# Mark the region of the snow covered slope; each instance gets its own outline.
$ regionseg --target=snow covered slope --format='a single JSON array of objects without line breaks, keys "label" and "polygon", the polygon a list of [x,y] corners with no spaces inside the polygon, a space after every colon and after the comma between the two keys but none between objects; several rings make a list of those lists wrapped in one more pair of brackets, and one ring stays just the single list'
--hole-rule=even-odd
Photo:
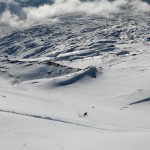
[{"label": "snow covered slope", "polygon": [[[62,62],[69,66],[74,66],[82,68],[88,66],[90,62],[97,66],[96,76],[94,78],[87,73],[80,78],[79,73],[73,73],[69,75],[47,79],[45,78],[22,82],[18,84],[11,85],[9,81],[1,77],[0,96],[0,109],[1,123],[0,148],[9,150],[16,149],[63,149],[69,150],[82,149],[94,149],[99,150],[99,148],[106,149],[118,149],[129,150],[133,148],[139,150],[149,148],[150,128],[150,121],[149,117],[150,111],[149,103],[150,93],[150,62],[149,64],[150,54],[147,46],[140,44],[136,49],[142,53],[131,56],[126,55],[119,58],[103,62],[99,62],[101,58],[96,58],[73,62],[72,63]],[[71,84],[59,84],[72,81],[75,77],[79,79],[74,82],[68,82]],[[85,112],[89,113],[87,117],[82,116]],[[84,69],[86,73],[88,70]],[[98,66],[103,68],[98,68]]]},{"label": "snow covered slope", "polygon": [[[124,9],[132,5],[127,5],[129,1],[122,1],[120,6],[114,8],[123,8],[122,12],[115,13],[116,11],[111,14],[104,16],[83,11],[83,8],[94,8],[98,11],[103,3],[112,4],[112,7],[120,2],[116,1],[107,2],[105,1],[80,1],[75,0],[71,3],[70,1],[58,1],[62,14],[55,13],[50,17],[38,22],[32,18],[34,21],[30,24],[24,26],[22,23],[28,23],[28,20],[15,20],[15,26],[9,25],[3,20],[6,12],[0,17],[0,27],[1,31],[0,40],[0,150],[93,150],[146,150],[150,148],[150,118],[149,120],[150,112],[150,15],[148,11],[144,12],[126,11]],[[81,11],[73,10],[65,12],[65,9],[69,2],[71,8],[77,1]],[[28,9],[27,4],[26,7],[20,9],[28,16],[26,12]],[[52,3],[49,8],[56,9],[56,3]],[[43,5],[39,8],[32,8],[32,11],[37,9],[43,12]],[[148,4],[139,1],[145,8],[149,8]],[[16,15],[13,11],[11,15]],[[133,0],[132,3],[137,3]],[[97,3],[98,7],[95,7]]]},{"label": "snow covered slope", "polygon": [[52,62],[48,60],[40,61],[39,59],[38,61],[28,60],[21,61],[17,60],[11,60],[7,58],[3,58],[2,56],[1,61],[0,72],[1,76],[6,77],[10,79],[11,79],[13,84],[16,83],[23,81],[38,79],[49,78],[65,75],[69,74],[70,73],[79,71],[80,69],[71,68],[66,66],[61,65],[57,63]]},{"label": "snow covered slope", "polygon": [[[118,48],[115,43],[122,43],[120,44],[129,43],[136,43],[140,41],[148,45],[149,40],[149,36],[150,27],[149,22],[150,18],[149,15],[143,15],[145,14],[137,15],[127,15],[121,14],[111,18],[91,16],[88,17],[84,16],[75,16],[73,17],[69,16],[60,18],[60,22],[38,25],[32,27],[28,29],[14,31],[13,33],[0,39],[0,55],[8,55],[16,57],[25,58],[36,58],[41,56],[48,57],[54,60],[73,60],[96,56],[103,55],[110,53],[118,53]],[[129,50],[124,50],[126,51],[133,52],[130,48]]]}]

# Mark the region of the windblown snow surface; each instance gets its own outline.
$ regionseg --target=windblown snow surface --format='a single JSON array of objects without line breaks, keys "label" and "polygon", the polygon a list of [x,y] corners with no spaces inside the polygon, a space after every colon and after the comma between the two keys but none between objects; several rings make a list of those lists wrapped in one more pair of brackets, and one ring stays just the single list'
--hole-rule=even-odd
[{"label": "windblown snow surface", "polygon": [[[58,0],[54,1],[48,0],[43,1],[37,0],[30,0],[26,1],[16,0],[0,0],[0,150],[150,150],[150,7],[148,1],[132,0],[118,0],[114,1],[98,0],[94,1],[90,0]],[[84,116],[85,112],[88,115]]]}]

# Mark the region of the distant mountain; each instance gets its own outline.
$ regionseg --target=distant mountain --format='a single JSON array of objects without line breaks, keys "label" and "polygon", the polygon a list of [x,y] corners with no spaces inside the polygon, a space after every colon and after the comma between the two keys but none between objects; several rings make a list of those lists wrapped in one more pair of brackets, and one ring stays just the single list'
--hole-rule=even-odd
[{"label": "distant mountain", "polygon": [[26,15],[24,11],[23,11],[21,6],[20,5],[20,4],[13,2],[14,3],[10,2],[11,3],[7,2],[0,2],[0,15],[6,11],[7,10],[12,14],[18,15],[17,16],[21,19],[26,19]]},{"label": "distant mountain", "polygon": [[20,3],[21,6],[25,7],[30,6],[37,7],[41,5],[48,4],[53,4],[55,0],[14,0],[19,3]]},{"label": "distant mountain", "polygon": [[150,0],[142,0],[144,1],[150,4]]},{"label": "distant mountain", "polygon": [[[88,2],[98,1],[102,1],[100,0],[81,0],[79,1],[85,2],[90,1]],[[146,2],[150,4],[150,0],[140,0]],[[110,1],[116,1],[114,0],[107,0]],[[129,1],[134,1],[132,0],[131,0]]]}]

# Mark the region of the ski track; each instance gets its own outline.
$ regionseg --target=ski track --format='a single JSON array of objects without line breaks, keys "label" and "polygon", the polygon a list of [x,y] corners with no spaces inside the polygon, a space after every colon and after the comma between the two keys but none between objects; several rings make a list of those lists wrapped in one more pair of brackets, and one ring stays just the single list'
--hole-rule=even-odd
[{"label": "ski track", "polygon": [[0,109],[0,112],[14,114],[14,115],[18,115],[22,116],[31,117],[35,118],[40,119],[51,121],[55,121],[56,122],[69,124],[74,125],[85,127],[90,128],[101,130],[101,132],[104,131],[117,132],[121,132],[121,130],[117,131],[119,130],[114,130],[102,128],[94,127],[78,123],[70,122],[65,120],[59,119],[54,118],[46,116],[36,115],[31,114],[21,113],[13,111],[6,110]]}]

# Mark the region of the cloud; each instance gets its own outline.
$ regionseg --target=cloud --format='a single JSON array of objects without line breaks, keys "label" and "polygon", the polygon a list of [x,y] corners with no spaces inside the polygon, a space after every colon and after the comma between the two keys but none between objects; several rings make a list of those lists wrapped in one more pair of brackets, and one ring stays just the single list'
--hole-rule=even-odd
[{"label": "cloud", "polygon": [[148,2],[150,2],[150,1],[145,2],[138,0],[134,0],[131,2],[132,10],[135,10],[137,12],[149,12],[150,14],[150,6]]},{"label": "cloud", "polygon": [[41,6],[38,8],[26,8],[25,11],[28,15],[28,19],[33,19],[37,20],[42,19],[53,17],[61,15],[64,15],[70,13],[81,13],[90,15],[94,15],[93,14],[102,16],[103,15],[108,15],[111,13],[116,13],[120,11],[120,7],[125,4],[128,3],[124,0],[117,0],[113,2],[108,2],[110,1],[105,0],[90,2],[82,2],[78,0],[56,0],[54,4],[52,5],[45,5]]},{"label": "cloud", "polygon": [[75,0],[55,0],[55,2],[50,4],[45,4],[38,7],[29,6],[27,7],[21,7],[20,4],[13,0],[8,0],[4,2],[4,0],[0,0],[0,3],[7,4],[5,9],[0,14],[0,23],[6,24],[9,26],[14,26],[14,27],[27,25],[25,26],[31,25],[35,23],[41,22],[48,19],[54,19],[61,15],[65,15],[69,13],[81,13],[87,15],[92,15],[107,16],[111,14],[115,14],[119,13],[123,11],[128,11],[141,13],[142,12],[150,12],[150,5],[147,3],[140,0],[117,0],[113,1],[103,0]]}]

